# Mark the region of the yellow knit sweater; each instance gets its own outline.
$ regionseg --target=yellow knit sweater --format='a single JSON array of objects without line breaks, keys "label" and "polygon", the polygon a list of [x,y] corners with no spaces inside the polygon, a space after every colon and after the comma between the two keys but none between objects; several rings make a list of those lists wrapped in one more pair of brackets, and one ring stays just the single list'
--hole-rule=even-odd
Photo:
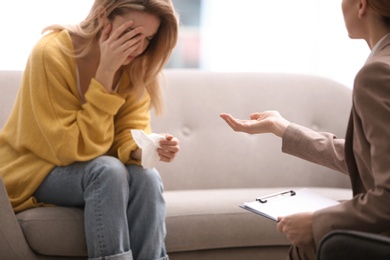
[{"label": "yellow knit sweater", "polygon": [[146,93],[141,99],[124,90],[129,83],[128,76],[123,75],[117,93],[108,94],[103,86],[93,78],[87,90],[84,103],[80,97],[77,85],[76,63],[74,58],[70,57],[61,51],[58,42],[62,43],[65,47],[72,49],[72,42],[68,32],[64,30],[43,36],[33,49],[29,57],[24,73],[18,95],[9,119],[0,133],[0,173],[6,186],[14,211],[17,212],[41,205],[31,196],[54,166],[68,165],[78,161],[86,161],[105,154],[117,157],[124,163],[140,163],[130,158],[130,152],[136,149],[136,145],[130,134],[130,129],[141,129],[150,134],[150,98]]}]

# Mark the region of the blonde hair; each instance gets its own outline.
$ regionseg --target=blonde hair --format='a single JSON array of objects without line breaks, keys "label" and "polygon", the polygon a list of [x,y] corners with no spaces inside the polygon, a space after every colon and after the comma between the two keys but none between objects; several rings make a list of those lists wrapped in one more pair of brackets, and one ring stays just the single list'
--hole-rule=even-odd
[{"label": "blonde hair", "polygon": [[87,17],[81,22],[75,26],[57,25],[52,25],[45,28],[42,33],[67,29],[71,34],[83,39],[83,44],[72,54],[71,50],[66,51],[68,55],[72,55],[76,57],[83,57],[98,43],[103,28],[98,19],[102,7],[104,8],[108,19],[111,20],[118,16],[126,13],[132,10],[144,12],[154,15],[160,18],[161,23],[157,33],[153,38],[145,52],[128,65],[124,67],[124,71],[129,74],[130,83],[129,90],[133,90],[140,96],[147,91],[151,99],[151,107],[155,110],[156,114],[161,114],[163,109],[163,104],[159,78],[160,73],[167,62],[177,42],[178,34],[178,17],[175,11],[171,0],[95,0],[95,1]]}]

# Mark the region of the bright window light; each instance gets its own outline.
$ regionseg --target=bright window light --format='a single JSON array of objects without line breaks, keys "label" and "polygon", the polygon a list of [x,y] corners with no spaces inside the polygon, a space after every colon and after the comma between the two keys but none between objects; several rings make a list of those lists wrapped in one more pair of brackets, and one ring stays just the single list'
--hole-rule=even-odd
[{"label": "bright window light", "polygon": [[[270,1],[254,0],[202,0],[201,5],[200,29],[195,30],[199,33],[198,51],[200,50],[199,65],[200,69],[216,71],[238,71],[281,72],[311,74],[323,76],[340,82],[352,88],[354,77],[371,51],[363,40],[352,40],[348,38],[341,12],[341,1],[299,0],[274,0]],[[44,27],[51,24],[76,24],[86,17],[94,0],[20,0],[18,1],[0,1],[0,8],[1,12],[0,19],[1,42],[0,55],[0,70],[23,70],[31,49],[41,36],[41,32]],[[198,52],[189,50],[190,54]],[[177,62],[175,66],[181,66]]]},{"label": "bright window light", "polygon": [[298,73],[313,74],[333,79],[351,87],[356,73],[364,63],[370,51],[366,43],[362,40],[355,40],[349,39],[344,23],[341,8],[341,1],[299,0],[274,0],[270,1],[252,0],[208,0],[203,2],[203,15],[201,58],[203,68],[215,71],[249,71]]},{"label": "bright window light", "polygon": [[0,8],[1,12],[0,19],[1,45],[0,52],[0,70],[23,70],[29,54],[32,48],[41,36],[41,32],[44,27],[53,24],[76,24],[86,17],[94,1],[90,0],[19,0],[17,1],[0,1]]}]

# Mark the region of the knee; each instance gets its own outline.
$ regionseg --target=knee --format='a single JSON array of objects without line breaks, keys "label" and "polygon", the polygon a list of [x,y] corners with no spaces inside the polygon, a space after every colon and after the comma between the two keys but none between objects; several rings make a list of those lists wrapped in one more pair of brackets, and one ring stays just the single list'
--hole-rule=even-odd
[{"label": "knee", "polygon": [[145,191],[149,190],[150,191],[152,190],[156,192],[162,192],[163,190],[163,183],[161,178],[157,170],[155,169],[144,169],[140,166],[136,165],[128,165],[127,167],[129,172],[130,184],[131,187],[138,187],[144,189]]},{"label": "knee", "polygon": [[89,176],[93,181],[97,181],[107,183],[111,183],[120,187],[118,184],[126,184],[127,187],[128,179],[128,172],[124,164],[118,159],[114,157],[108,156],[102,156],[93,160],[93,164],[91,164],[90,169],[91,174]]}]

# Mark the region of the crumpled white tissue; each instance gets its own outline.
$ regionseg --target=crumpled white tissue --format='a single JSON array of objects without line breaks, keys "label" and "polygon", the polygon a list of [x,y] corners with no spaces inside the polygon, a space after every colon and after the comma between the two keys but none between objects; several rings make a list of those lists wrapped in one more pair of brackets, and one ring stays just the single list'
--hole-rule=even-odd
[{"label": "crumpled white tissue", "polygon": [[154,168],[155,163],[159,160],[159,156],[156,149],[160,147],[159,141],[165,139],[165,136],[159,134],[153,133],[152,133],[148,135],[142,130],[132,129],[131,132],[132,135],[134,140],[140,149],[142,149],[142,154],[141,163],[144,169],[150,169]]}]

